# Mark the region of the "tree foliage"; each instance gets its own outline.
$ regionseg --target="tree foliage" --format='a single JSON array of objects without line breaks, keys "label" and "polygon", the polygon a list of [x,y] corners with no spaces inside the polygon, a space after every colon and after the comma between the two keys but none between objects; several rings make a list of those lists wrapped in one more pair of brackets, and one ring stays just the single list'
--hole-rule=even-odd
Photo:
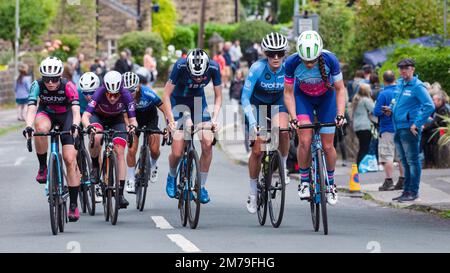
[{"label": "tree foliage", "polygon": [[246,48],[255,42],[260,43],[263,37],[274,30],[273,26],[263,21],[247,21],[249,22],[244,22],[239,25],[233,34],[233,38],[240,40],[242,48]]},{"label": "tree foliage", "polygon": [[157,0],[160,7],[159,12],[152,12],[152,28],[153,32],[159,33],[162,38],[166,44],[170,41],[174,34],[177,17],[177,13],[173,1],[169,0]]},{"label": "tree foliage", "polygon": [[136,63],[142,65],[143,61],[143,57],[145,53],[146,48],[150,47],[153,48],[153,55],[159,60],[164,50],[164,43],[161,37],[158,33],[153,33],[141,31],[134,31],[136,32],[131,32],[124,35],[118,40],[118,44],[119,50],[123,50],[126,48],[130,49],[134,57]]}]

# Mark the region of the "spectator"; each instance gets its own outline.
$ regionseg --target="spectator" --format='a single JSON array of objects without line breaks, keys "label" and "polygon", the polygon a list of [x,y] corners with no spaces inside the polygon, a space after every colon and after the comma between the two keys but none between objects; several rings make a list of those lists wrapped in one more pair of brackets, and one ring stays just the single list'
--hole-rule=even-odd
[{"label": "spectator", "polygon": [[103,82],[103,78],[104,76],[107,72],[106,64],[98,57],[94,59],[94,65],[93,63],[90,67],[90,71],[93,72],[99,77],[101,85]]},{"label": "spectator", "polygon": [[232,66],[232,61],[231,56],[229,52],[232,44],[230,43],[232,42],[225,42],[224,46],[223,47],[222,54],[225,60],[224,75],[222,78],[223,83],[225,88],[229,86],[228,85],[230,81],[232,73],[231,64]]},{"label": "spectator", "polygon": [[234,105],[239,105],[241,100],[242,91],[244,84],[245,79],[244,78],[243,71],[240,69],[238,69],[234,78],[231,83],[230,88],[230,96],[231,104]]},{"label": "spectator", "polygon": [[274,24],[278,24],[278,22],[275,17],[270,14],[265,18],[267,19],[265,19],[267,23],[274,25]]},{"label": "spectator", "polygon": [[120,57],[116,62],[114,68],[114,70],[119,72],[119,73],[123,74],[132,70],[132,66],[128,61],[128,55],[126,51],[122,51],[121,53],[120,51]]},{"label": "spectator", "polygon": [[370,77],[370,84],[372,93],[371,94],[372,98],[374,101],[378,99],[377,98],[381,89],[381,88],[378,75],[376,74],[378,73],[372,73],[372,75]]},{"label": "spectator", "polygon": [[435,107],[435,112],[432,117],[429,123],[425,124],[424,127],[422,137],[422,142],[421,144],[423,148],[425,160],[425,168],[429,167],[433,167],[437,165],[437,156],[439,153],[439,149],[438,142],[442,132],[438,131],[438,127],[443,127],[447,125],[442,116],[450,116],[450,110],[446,105],[446,98],[443,92],[436,92],[432,97]]},{"label": "spectator", "polygon": [[81,76],[84,72],[82,66],[83,61],[84,63],[85,57],[83,53],[78,53],[77,58],[77,63],[76,70],[75,68],[77,75],[78,73],[78,77],[82,77]]},{"label": "spectator", "polygon": [[373,73],[373,69],[371,65],[367,64],[362,67],[362,68],[364,75],[363,83],[371,84],[370,83],[370,78]]},{"label": "spectator", "polygon": [[[77,57],[69,57],[67,60],[67,67],[69,71],[68,72],[65,76],[66,76],[66,78],[76,84],[81,76],[80,74],[79,76],[76,70],[78,65],[78,61]],[[64,74],[63,72],[63,76],[64,78]]]},{"label": "spectator", "polygon": [[[219,64],[222,80],[224,76],[224,71],[226,63],[226,62],[223,56],[219,50],[213,57],[213,60],[217,62]],[[223,83],[223,80],[222,81]]]},{"label": "spectator", "polygon": [[384,89],[380,91],[373,113],[373,114],[379,118],[380,132],[378,152],[379,150],[379,162],[383,165],[386,177],[383,184],[379,187],[379,191],[399,190],[403,189],[404,179],[403,169],[400,163],[400,176],[395,186],[394,187],[393,178],[394,159],[398,161],[397,153],[395,151],[394,135],[395,131],[391,116],[385,113],[385,108],[389,108],[394,97],[394,92],[397,88],[395,81],[395,75],[393,71],[388,70],[383,75],[384,85]]},{"label": "spectator", "polygon": [[188,53],[188,49],[184,48],[183,47],[181,51],[182,51],[181,59],[182,58],[186,58]]},{"label": "spectator", "polygon": [[394,126],[396,130],[394,140],[398,152],[405,171],[405,179],[403,192],[400,196],[393,199],[400,202],[417,200],[419,193],[419,189],[421,174],[421,167],[419,159],[419,149],[422,127],[434,110],[434,104],[424,85],[415,74],[415,61],[407,58],[402,60],[397,64],[401,77],[398,81],[398,90],[395,91],[395,103],[392,109]]},{"label": "spectator", "polygon": [[153,49],[150,47],[146,49],[146,53],[144,56],[144,66],[148,71],[150,76],[149,83],[151,87],[156,80],[157,72],[157,64],[156,60],[153,56]]},{"label": "spectator", "polygon": [[247,66],[250,68],[252,64],[256,62],[257,61],[259,57],[259,53],[257,47],[258,47],[257,43],[255,43],[246,48],[244,57],[247,63]]},{"label": "spectator", "polygon": [[369,115],[373,111],[374,103],[370,96],[371,90],[368,84],[361,83],[358,92],[354,97],[352,103],[353,119],[353,129],[357,136],[359,141],[359,149],[357,157],[357,162],[358,166],[366,154],[368,154],[372,136],[371,129],[371,123]]},{"label": "spectator", "polygon": [[19,74],[18,79],[17,77],[14,87],[16,100],[17,106],[18,104],[17,111],[17,119],[20,121],[24,121],[26,116],[28,100],[29,92],[31,87],[32,79],[29,73],[29,68],[27,64],[21,63],[18,68]]},{"label": "spectator", "polygon": [[359,86],[361,82],[364,78],[364,72],[361,70],[357,70],[355,73],[355,75],[353,81],[350,81],[348,85],[348,94],[349,100],[350,102],[354,99],[352,98],[357,94],[359,90]]},{"label": "spectator", "polygon": [[240,41],[236,39],[230,49],[230,56],[231,56],[233,75],[236,71],[236,70],[240,68],[240,60],[242,57],[243,56],[240,45]]}]

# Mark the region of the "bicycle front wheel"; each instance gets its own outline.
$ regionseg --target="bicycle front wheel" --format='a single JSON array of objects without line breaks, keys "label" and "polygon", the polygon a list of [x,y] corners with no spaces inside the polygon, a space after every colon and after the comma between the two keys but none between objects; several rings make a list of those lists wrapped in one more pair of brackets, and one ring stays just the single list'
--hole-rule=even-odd
[{"label": "bicycle front wheel", "polygon": [[325,167],[323,154],[324,153],[320,150],[317,151],[317,156],[318,162],[317,167],[319,183],[317,185],[321,186],[320,187],[320,202],[322,218],[323,225],[324,235],[328,235],[328,229],[327,208],[327,200],[326,193],[327,189],[326,180],[326,175],[327,171]]},{"label": "bicycle front wheel", "polygon": [[266,163],[264,162],[265,158],[265,156],[263,156],[262,163],[263,168],[262,169],[259,176],[257,186],[257,210],[258,220],[261,226],[265,225],[265,223],[267,215],[267,204],[268,194],[267,190],[268,186],[267,181],[267,176],[264,170],[264,167]]},{"label": "bicycle front wheel", "polygon": [[198,155],[195,150],[190,150],[188,158],[188,193],[186,197],[188,201],[188,208],[189,222],[191,229],[195,229],[198,224],[200,212],[200,192],[201,188],[200,173],[200,168]]},{"label": "bicycle front wheel", "polygon": [[187,176],[186,178],[187,172],[186,168],[187,170],[186,160],[184,156],[179,166],[178,173],[177,186],[178,204],[178,208],[180,212],[180,217],[182,224],[184,228],[187,224],[189,215],[188,208],[188,199],[184,197],[186,197],[188,193],[187,184]]},{"label": "bicycle front wheel", "polygon": [[275,150],[271,157],[270,163],[270,167],[268,171],[268,179],[267,183],[268,187],[268,203],[271,222],[273,227],[278,228],[282,221],[284,211],[285,197],[285,170],[282,161],[281,155],[279,151]]},{"label": "bicycle front wheel", "polygon": [[320,203],[317,198],[315,189],[317,184],[316,185],[316,180],[314,171],[312,176],[310,172],[310,181],[311,181],[309,189],[310,191],[310,198],[309,202],[310,202],[311,215],[313,226],[315,232],[319,232],[318,231],[320,227]]},{"label": "bicycle front wheel", "polygon": [[108,198],[110,206],[110,216],[111,224],[116,225],[118,217],[118,214],[120,206],[120,185],[117,172],[118,168],[116,158],[113,152],[110,156],[109,163],[108,187],[109,189],[108,194]]},{"label": "bicycle front wheel", "polygon": [[148,182],[150,174],[150,162],[149,149],[142,147],[139,159],[137,168],[137,172],[138,176],[136,182],[136,206],[139,211],[143,211],[146,199],[147,190],[148,186]]},{"label": "bicycle front wheel", "polygon": [[58,209],[59,211],[58,202],[58,179],[57,158],[53,153],[51,156],[50,163],[48,169],[49,173],[48,188],[48,197],[50,216],[50,221],[52,233],[53,235],[57,235],[58,231],[58,218],[59,214]]}]

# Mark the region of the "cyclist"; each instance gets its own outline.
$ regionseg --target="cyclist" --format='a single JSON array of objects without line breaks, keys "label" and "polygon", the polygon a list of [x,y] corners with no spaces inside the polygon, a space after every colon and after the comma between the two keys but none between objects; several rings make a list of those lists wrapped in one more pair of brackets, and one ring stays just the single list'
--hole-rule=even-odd
[{"label": "cyclist", "polygon": [[[104,78],[104,85],[96,90],[82,117],[82,123],[90,134],[103,130],[105,125],[118,131],[125,131],[126,127],[123,113],[124,109],[128,115],[128,126],[127,130],[131,136],[137,126],[135,110],[135,104],[129,91],[123,87],[122,80],[122,75],[116,71],[109,71]],[[121,133],[115,135],[113,140],[115,153],[118,164],[118,174],[120,186],[120,207],[125,208],[130,204],[124,197],[123,192],[125,181],[125,171],[126,167],[124,153],[125,147],[127,143],[127,134]],[[93,182],[98,184],[99,174],[99,157],[101,149],[100,143],[102,136],[97,134],[95,137],[94,149],[90,149],[90,153],[92,161],[93,169],[91,173]]]},{"label": "cyclist", "polygon": [[[173,142],[171,146],[171,153],[169,156],[169,164],[170,170],[167,179],[166,192],[170,198],[176,197],[176,179],[178,163],[182,156],[184,147],[183,132],[179,130],[175,131],[177,126],[176,122],[181,119],[185,111],[190,111],[191,116],[195,125],[217,127],[217,121],[222,101],[222,94],[220,70],[219,65],[214,61],[210,59],[206,52],[201,49],[194,49],[187,55],[186,59],[182,58],[177,61],[174,66],[169,79],[166,84],[163,100],[165,107],[165,111],[168,117],[168,127],[173,133]],[[212,159],[212,143],[215,135],[210,131],[200,131],[199,136],[201,143],[202,153],[200,159],[200,167],[201,186],[200,200],[202,204],[210,202],[209,194],[205,187],[209,169]],[[214,87],[214,109],[212,115],[208,112],[204,89],[204,87],[212,80]]]},{"label": "cyclist", "polygon": [[[26,121],[26,127],[23,132],[25,137],[34,134],[33,123],[37,133],[48,133],[56,124],[60,125],[63,131],[71,131],[75,137],[80,128],[80,110],[78,93],[74,84],[61,76],[63,72],[63,64],[61,60],[55,57],[48,57],[41,62],[39,69],[42,78],[33,82],[31,86],[28,101],[29,106]],[[71,222],[79,221],[79,212],[77,204],[77,200],[80,183],[80,179],[76,159],[77,153],[74,147],[73,137],[69,135],[63,135],[61,138],[63,159],[66,165],[70,200],[69,213],[68,217]],[[46,183],[47,177],[47,157],[48,141],[46,137],[36,137],[35,142],[35,147],[39,163],[39,168],[36,180],[42,184]]]},{"label": "cyclist", "polygon": [[[136,73],[130,72],[123,74],[124,86],[132,92],[136,106],[136,117],[139,129],[145,126],[149,129],[155,130],[159,130],[158,125],[159,119],[157,109],[158,107],[164,114],[164,109],[162,106],[162,102],[158,95],[151,89],[147,86],[148,82],[149,74],[145,68],[137,69]],[[136,154],[139,142],[139,136],[137,132],[132,147],[128,149],[127,157],[128,173],[128,177],[126,185],[126,189],[128,193],[135,193],[135,176]],[[150,153],[151,159],[150,181],[153,183],[157,182],[158,172],[157,161],[160,155],[160,135],[154,134],[149,136]]]},{"label": "cyclist", "polygon": [[[251,134],[255,136],[257,132],[257,124],[265,124],[267,117],[271,119],[271,126],[274,128],[287,128],[289,120],[283,97],[285,69],[283,61],[288,47],[288,40],[281,34],[272,32],[264,37],[261,43],[263,51],[267,58],[262,59],[254,63],[250,68],[249,73],[244,86],[241,99],[244,112],[246,116],[249,129]],[[261,159],[262,155],[261,146],[262,139],[258,137],[253,145],[249,161],[250,191],[247,203],[247,210],[251,213],[256,213],[257,207],[256,201],[257,187],[257,182],[261,167]],[[289,141],[289,132],[282,132],[280,135],[280,149],[285,169],[286,184],[290,182],[287,175],[286,164],[290,142]],[[252,105],[255,105],[256,119],[252,109]]]},{"label": "cyclist", "polygon": [[[314,31],[304,31],[298,38],[296,47],[297,52],[288,57],[286,61],[285,92],[285,104],[292,119],[291,124],[295,126],[314,123],[314,110],[320,123],[336,122],[339,128],[345,123],[345,96],[346,92],[338,59],[332,52],[323,49],[323,44],[320,35]],[[308,199],[310,195],[309,186],[310,180],[311,146],[313,130],[297,130],[299,141],[297,156],[300,169],[301,181],[298,194],[302,200]],[[327,192],[327,202],[332,205],[336,204],[338,199],[336,187],[334,183],[334,173],[337,156],[333,143],[334,139],[335,127],[325,127],[320,130],[323,147],[325,154],[329,185]]]},{"label": "cyclist", "polygon": [[[85,110],[93,95],[100,85],[100,79],[95,73],[91,72],[85,72],[80,78],[78,84],[78,92],[80,104],[80,111],[82,116]],[[95,186],[96,192],[95,197],[96,203],[100,203],[102,201],[101,196],[101,191],[100,187],[97,183]]]}]

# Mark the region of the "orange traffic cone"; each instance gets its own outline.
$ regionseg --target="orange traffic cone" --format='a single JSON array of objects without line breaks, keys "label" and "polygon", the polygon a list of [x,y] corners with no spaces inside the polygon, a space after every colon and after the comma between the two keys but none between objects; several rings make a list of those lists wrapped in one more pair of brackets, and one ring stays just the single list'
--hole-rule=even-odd
[{"label": "orange traffic cone", "polygon": [[357,164],[352,164],[352,170],[350,179],[349,184],[349,189],[350,193],[360,193],[361,191],[361,186],[360,184]]}]

